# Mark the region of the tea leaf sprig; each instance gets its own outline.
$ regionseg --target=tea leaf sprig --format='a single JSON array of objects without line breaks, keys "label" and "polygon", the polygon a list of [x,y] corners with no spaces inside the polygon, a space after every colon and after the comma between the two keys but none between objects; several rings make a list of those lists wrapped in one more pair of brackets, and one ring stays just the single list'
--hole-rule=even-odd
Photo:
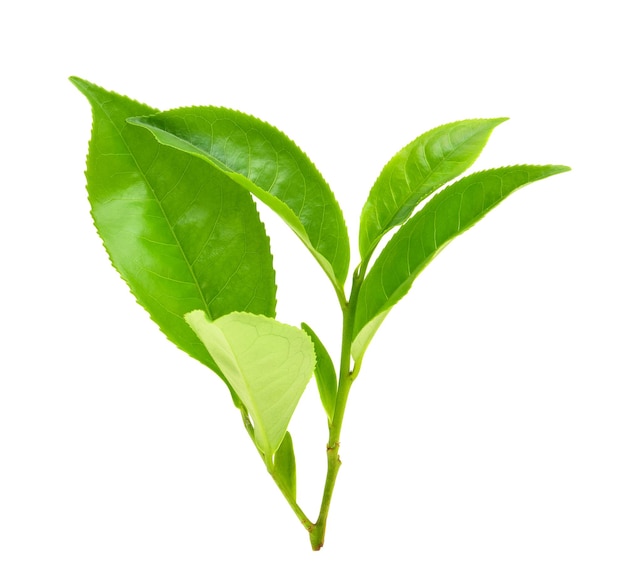
[{"label": "tea leaf sprig", "polygon": [[[350,242],[342,211],[331,189],[317,169],[297,145],[275,127],[252,116],[222,107],[186,107],[162,112],[73,76],[70,80],[91,103],[93,123],[86,170],[88,196],[94,223],[114,267],[161,330],[176,346],[215,372],[228,388],[249,435],[273,480],[307,531],[314,551],[323,546],[330,504],[340,466],[339,445],[344,415],[351,387],[358,376],[367,347],[390,310],[409,291],[415,278],[450,241],[471,227],[517,188],[570,169],[560,165],[518,165],[487,170],[460,177],[476,161],[492,132],[505,118],[463,120],[442,125],[418,137],[389,159],[373,186],[361,212],[358,246],[359,254],[349,288],[345,288],[350,265]],[[307,323],[299,328],[276,321],[276,286],[270,242],[255,206],[255,199],[272,209],[291,229],[314,257],[335,291],[342,313],[341,351],[336,364],[319,337]],[[300,397],[314,375],[328,426],[327,473],[317,519],[309,518],[297,502],[296,459],[289,424]],[[373,261],[378,245],[389,232],[391,237]]]}]

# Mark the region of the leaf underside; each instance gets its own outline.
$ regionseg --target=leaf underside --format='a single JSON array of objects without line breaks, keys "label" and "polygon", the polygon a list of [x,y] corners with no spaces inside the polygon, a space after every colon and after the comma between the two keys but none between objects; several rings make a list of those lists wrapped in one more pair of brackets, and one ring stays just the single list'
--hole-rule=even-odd
[{"label": "leaf underside", "polygon": [[468,176],[451,185],[436,195],[414,216],[401,227],[383,250],[365,278],[357,306],[353,337],[356,348],[355,358],[361,357],[373,334],[389,311],[408,291],[415,278],[446,244],[480,220],[488,212],[515,190],[529,183],[569,170],[566,166],[513,166],[479,172]]},{"label": "leaf underside", "polygon": [[278,449],[285,435],[289,421],[315,367],[315,354],[312,342],[304,331],[264,316],[247,313],[231,313],[213,321],[201,309],[185,315],[187,322],[204,344],[231,386],[248,411],[253,421],[255,441],[262,452],[269,468],[272,464],[273,455]]},{"label": "leaf underside", "polygon": [[154,109],[74,77],[72,82],[89,100],[93,113],[93,125],[86,170],[87,185],[94,223],[112,262],[135,296],[168,338],[181,349],[221,375],[219,368],[184,320],[185,314],[196,309],[206,310],[215,318],[234,311],[247,311],[274,317],[276,302],[275,278],[268,239],[253,201],[247,191],[201,160],[158,144],[149,133],[126,122],[127,117],[156,113]]},{"label": "leaf underside", "polygon": [[217,107],[186,107],[128,121],[149,129],[160,143],[199,157],[251,192],[276,212],[291,228],[304,243],[329,276],[335,287],[341,288],[346,278],[349,265],[349,244],[346,226],[339,206],[327,183],[306,155],[288,138],[274,127],[251,116],[229,109]]}]

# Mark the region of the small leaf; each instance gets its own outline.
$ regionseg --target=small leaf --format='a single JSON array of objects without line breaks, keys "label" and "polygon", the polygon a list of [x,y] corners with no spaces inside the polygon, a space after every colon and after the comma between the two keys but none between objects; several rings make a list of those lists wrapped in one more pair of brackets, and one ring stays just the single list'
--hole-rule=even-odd
[{"label": "small leaf", "polygon": [[526,184],[569,170],[566,166],[514,166],[475,173],[460,180],[433,197],[420,211],[402,226],[383,250],[364,280],[357,306],[353,336],[357,351],[361,357],[375,330],[379,327],[388,311],[407,293],[415,278],[443,247],[452,239],[472,226],[494,207],[515,190]]},{"label": "small leaf", "polygon": [[351,353],[356,366],[362,361],[364,354],[372,339],[390,310],[390,308],[378,314],[365,324],[360,331],[355,337],[351,346]]},{"label": "small leaf", "polygon": [[138,300],[169,339],[187,353],[221,374],[214,361],[184,320],[185,313],[197,309],[209,311],[214,318],[233,311],[248,311],[273,317],[275,312],[276,289],[268,238],[253,201],[248,192],[205,163],[189,155],[160,145],[145,130],[127,124],[126,117],[156,112],[152,108],[77,78],[70,80],[89,99],[93,112],[93,126],[86,171],[88,193],[95,225],[113,264]]},{"label": "small leaf", "polygon": [[472,165],[484,147],[493,129],[507,118],[495,119],[473,119],[455,122],[440,126],[425,133],[399,151],[386,165],[373,186],[362,211],[359,238],[359,245],[362,258],[368,258],[383,235],[395,226],[402,224],[409,218],[418,204],[440,187],[458,176]]},{"label": "small leaf", "polygon": [[330,422],[333,418],[337,391],[337,377],[334,365],[328,352],[319,338],[307,324],[301,323],[302,328],[312,339],[316,355],[316,361],[315,376],[321,401]]},{"label": "small leaf", "polygon": [[287,431],[274,457],[274,469],[276,477],[287,491],[293,500],[296,500],[297,489],[296,468],[296,462],[291,434]]},{"label": "small leaf", "polygon": [[304,390],[313,373],[315,365],[315,354],[313,345],[306,333],[299,329],[260,315],[245,313],[232,313],[211,321],[205,312],[198,310],[185,315],[185,319],[201,340],[250,414],[254,427],[255,440],[270,469],[273,457],[285,435],[289,421]]},{"label": "small leaf", "polygon": [[206,161],[252,193],[271,208],[286,222],[309,249],[337,288],[341,288],[346,279],[349,263],[349,244],[346,226],[339,206],[329,186],[310,160],[289,138],[272,126],[253,117],[230,109],[215,107],[188,107],[128,120],[150,130],[160,143],[197,156]]}]

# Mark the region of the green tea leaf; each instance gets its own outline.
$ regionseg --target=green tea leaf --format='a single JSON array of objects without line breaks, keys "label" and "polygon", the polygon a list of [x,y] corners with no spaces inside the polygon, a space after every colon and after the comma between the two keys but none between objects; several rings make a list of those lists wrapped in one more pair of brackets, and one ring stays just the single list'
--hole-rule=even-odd
[{"label": "green tea leaf", "polygon": [[315,376],[321,401],[328,418],[331,422],[334,413],[337,390],[337,377],[335,368],[331,358],[325,347],[319,338],[307,324],[301,323],[302,328],[310,337],[314,345],[316,356],[316,361]]},{"label": "green tea leaf", "polygon": [[360,364],[366,350],[378,329],[392,307],[389,308],[379,313],[366,323],[355,337],[351,345],[351,354],[355,363],[356,364]]},{"label": "green tea leaf", "polygon": [[383,250],[364,280],[357,306],[353,336],[357,352],[361,356],[371,337],[393,305],[407,293],[415,278],[443,247],[452,239],[472,226],[494,207],[515,190],[527,184],[570,169],[564,166],[513,166],[479,172],[466,177],[448,187],[438,194],[400,228]]},{"label": "green tea leaf", "polygon": [[274,456],[274,468],[276,477],[287,491],[293,500],[296,500],[297,489],[296,468],[296,462],[291,434],[287,431],[279,447]]},{"label": "green tea leaf", "polygon": [[113,264],[138,300],[169,339],[186,352],[219,373],[219,369],[184,319],[185,313],[201,308],[217,317],[233,311],[249,311],[270,316],[275,314],[276,289],[268,238],[249,193],[201,160],[159,144],[144,130],[125,123],[127,117],[151,114],[157,110],[77,78],[70,79],[89,101],[93,111],[93,125],[86,170],[87,185],[94,223]]},{"label": "green tea leaf", "polygon": [[312,342],[304,331],[263,316],[246,313],[232,313],[211,321],[205,312],[198,310],[184,316],[188,323],[201,340],[250,414],[254,427],[254,434],[257,445],[264,455],[268,468],[272,466],[273,455],[278,449],[285,435],[289,421],[302,394],[315,369],[315,354]]},{"label": "green tea leaf", "polygon": [[473,119],[450,123],[431,130],[420,136],[403,148],[386,164],[371,190],[361,215],[359,245],[362,258],[368,258],[383,235],[395,226],[402,224],[410,217],[417,205],[437,189],[458,176],[472,165],[484,147],[493,129],[507,118]]},{"label": "green tea leaf", "polygon": [[286,222],[309,249],[328,275],[336,288],[341,288],[346,279],[349,263],[349,244],[346,226],[339,206],[327,183],[306,155],[288,138],[274,127],[251,116],[225,108],[213,107],[189,107],[164,112],[147,117],[134,118],[128,121],[149,129],[160,143],[197,156],[207,161],[233,180],[251,192],[271,208]]}]

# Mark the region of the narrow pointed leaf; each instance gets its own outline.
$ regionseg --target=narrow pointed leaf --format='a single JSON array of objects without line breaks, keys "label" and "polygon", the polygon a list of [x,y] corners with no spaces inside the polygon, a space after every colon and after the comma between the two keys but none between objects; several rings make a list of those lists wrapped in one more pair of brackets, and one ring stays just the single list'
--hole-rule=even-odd
[{"label": "narrow pointed leaf", "polygon": [[569,170],[566,166],[513,166],[479,172],[466,177],[448,187],[438,194],[398,230],[384,249],[365,278],[357,306],[353,337],[361,358],[367,344],[387,313],[408,291],[415,278],[443,247],[455,237],[469,228],[516,189],[529,183]]},{"label": "narrow pointed leaf", "polygon": [[351,346],[351,354],[354,360],[355,364],[359,364],[362,360],[366,350],[378,329],[387,315],[391,308],[390,306],[388,309],[382,311],[375,316],[364,325],[355,337]]},{"label": "narrow pointed leaf", "polygon": [[386,164],[371,190],[361,215],[359,239],[359,246],[362,258],[369,257],[383,235],[395,226],[403,224],[411,215],[419,203],[440,187],[458,176],[472,165],[484,147],[493,129],[507,118],[495,119],[472,119],[450,123],[433,129],[420,136],[403,148]]},{"label": "narrow pointed leaf", "polygon": [[271,316],[275,313],[275,280],[268,240],[252,199],[246,190],[226,178],[212,167],[189,155],[158,144],[145,130],[128,124],[125,118],[156,112],[152,108],[77,78],[71,78],[72,83],[89,99],[93,113],[93,125],[86,170],[88,194],[94,222],[112,262],[136,298],[169,339],[186,352],[219,373],[219,368],[184,320],[184,314],[195,309],[203,309],[218,317],[230,312],[244,310]]},{"label": "narrow pointed leaf", "polygon": [[197,310],[186,315],[187,322],[201,340],[248,411],[253,422],[255,441],[264,455],[266,463],[270,468],[274,454],[278,449],[285,435],[289,421],[302,394],[313,373],[315,365],[315,354],[312,342],[304,331],[263,316],[246,313],[232,313],[211,321],[204,311]]},{"label": "narrow pointed leaf", "polygon": [[296,500],[297,490],[296,467],[296,461],[291,434],[287,431],[274,457],[274,468],[276,477],[287,491],[294,501]]},{"label": "narrow pointed leaf", "polygon": [[316,357],[315,377],[321,401],[325,411],[329,420],[332,420],[334,413],[337,390],[338,385],[336,371],[330,355],[319,338],[307,324],[302,323],[302,328],[310,337],[313,343],[315,349]]},{"label": "narrow pointed leaf", "polygon": [[338,288],[345,282],[349,263],[349,244],[346,226],[339,206],[329,186],[310,160],[289,138],[272,126],[253,117],[230,109],[215,107],[188,107],[164,112],[156,115],[128,120],[150,130],[160,143],[202,158],[251,192],[276,212],[292,229],[308,248]]}]

